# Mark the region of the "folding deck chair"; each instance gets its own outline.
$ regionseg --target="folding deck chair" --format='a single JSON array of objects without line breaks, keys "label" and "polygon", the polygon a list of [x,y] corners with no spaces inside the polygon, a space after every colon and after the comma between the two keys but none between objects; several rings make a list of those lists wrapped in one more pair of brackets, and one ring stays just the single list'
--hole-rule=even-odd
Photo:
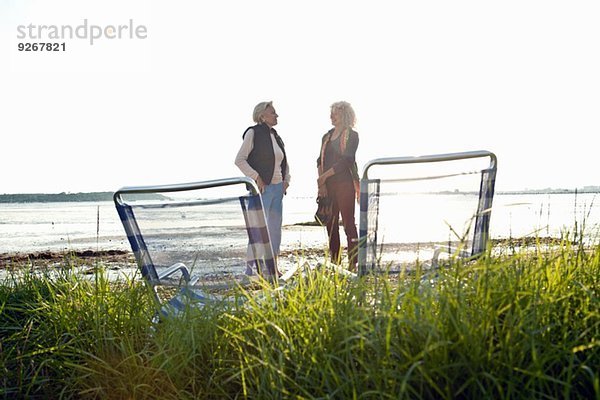
[{"label": "folding deck chair", "polygon": [[[360,200],[359,245],[359,276],[383,269],[381,258],[384,247],[379,234],[380,191],[382,182],[386,182],[385,179],[369,178],[369,170],[375,166],[384,166],[449,162],[480,158],[489,158],[489,165],[484,169],[471,172],[480,175],[479,190],[474,224],[470,248],[461,248],[453,246],[436,246],[431,262],[431,267],[437,267],[440,255],[447,252],[462,258],[478,257],[486,250],[489,239],[489,229],[497,166],[497,157],[489,151],[471,151],[467,152],[411,157],[396,157],[375,159],[368,162],[364,168],[361,181]],[[446,175],[422,177],[414,179],[388,179],[389,182],[438,179],[455,176],[451,174]],[[400,225],[397,229],[404,229]]]},{"label": "folding deck chair", "polygon": [[[278,282],[278,270],[271,246],[260,194],[256,184],[248,177],[231,178],[183,184],[121,188],[114,195],[114,202],[144,280],[152,289],[156,300],[160,305],[162,315],[176,315],[191,305],[202,307],[209,302],[224,301],[224,297],[214,293],[211,289],[224,289],[250,282],[249,277],[263,279],[269,282]],[[176,292],[168,300],[162,301],[157,288],[162,287],[176,287]],[[237,193],[226,197],[219,197],[226,191]],[[206,197],[204,192],[210,192],[213,197]]]}]

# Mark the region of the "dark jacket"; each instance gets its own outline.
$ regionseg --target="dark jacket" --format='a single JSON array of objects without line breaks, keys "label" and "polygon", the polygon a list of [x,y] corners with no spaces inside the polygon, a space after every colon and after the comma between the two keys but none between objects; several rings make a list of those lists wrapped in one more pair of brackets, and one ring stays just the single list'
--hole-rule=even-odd
[{"label": "dark jacket", "polygon": [[[327,181],[351,180],[358,181],[359,179],[357,164],[355,158],[355,154],[358,147],[359,141],[358,133],[352,129],[340,136],[339,141],[340,147],[335,149],[336,157],[334,160],[328,160],[324,169],[334,168],[334,175]],[[325,153],[324,145],[331,146],[330,142],[334,129],[330,129],[322,138],[321,154],[317,160],[317,167],[319,168],[321,164],[321,158]],[[334,143],[338,143],[336,140]]]},{"label": "dark jacket", "polygon": [[266,124],[257,124],[257,125],[247,128],[243,135],[244,138],[249,129],[253,129],[254,133],[253,144],[253,148],[248,156],[247,161],[252,168],[257,171],[262,180],[266,185],[270,184],[274,173],[275,163],[275,158],[272,141],[270,136],[272,131],[277,143],[283,152],[284,156],[281,166],[282,177],[285,179],[287,171],[287,159],[284,144],[281,138],[273,128],[269,128]]}]

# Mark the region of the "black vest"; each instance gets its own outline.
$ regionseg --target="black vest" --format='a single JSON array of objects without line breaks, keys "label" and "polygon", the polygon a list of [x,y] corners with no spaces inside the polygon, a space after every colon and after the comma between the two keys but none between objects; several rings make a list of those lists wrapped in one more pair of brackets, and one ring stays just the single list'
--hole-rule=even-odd
[{"label": "black vest", "polygon": [[282,151],[284,156],[281,165],[281,169],[282,177],[285,179],[287,168],[287,161],[284,144],[281,138],[273,128],[270,129],[266,124],[260,124],[247,128],[242,137],[244,137],[249,129],[253,129],[254,133],[253,144],[253,148],[248,156],[247,161],[252,168],[257,171],[262,180],[266,185],[270,184],[273,176],[275,165],[275,159],[272,141],[270,136],[272,131],[278,144]]}]

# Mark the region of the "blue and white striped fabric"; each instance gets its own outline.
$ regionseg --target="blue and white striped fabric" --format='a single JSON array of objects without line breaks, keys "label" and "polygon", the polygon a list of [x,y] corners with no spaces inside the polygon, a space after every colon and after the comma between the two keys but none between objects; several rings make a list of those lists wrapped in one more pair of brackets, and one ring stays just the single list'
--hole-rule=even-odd
[{"label": "blue and white striped fabric", "polygon": [[[220,301],[224,304],[239,304],[239,299],[222,298],[208,293],[199,288],[186,285],[182,286],[176,295],[163,303],[156,292],[156,287],[162,283],[161,278],[167,277],[163,271],[162,276],[158,273],[138,224],[133,207],[127,204],[115,204],[143,278],[154,290],[155,296],[161,307],[161,315],[166,316],[172,316],[178,314],[190,306],[201,307],[210,302]],[[239,196],[240,203],[245,221],[248,238],[248,253],[247,266],[253,274],[258,274],[268,280],[277,280],[277,268],[273,254],[260,195]],[[183,277],[189,284],[190,276],[185,265],[178,263],[173,271],[178,270],[183,273]]]},{"label": "blue and white striped fabric", "polygon": [[380,179],[368,180],[363,178],[360,183],[360,209],[359,232],[359,255],[358,260],[359,270],[359,274],[363,274],[371,272],[375,269],[377,261],[377,238],[379,209]]},{"label": "blue and white striped fabric", "polygon": [[480,187],[478,207],[476,217],[474,237],[472,251],[472,256],[480,254],[484,252],[487,246],[489,239],[489,229],[493,198],[495,189],[496,169],[487,169],[482,171],[481,183]]},{"label": "blue and white striped fabric", "polygon": [[247,264],[246,275],[259,275],[268,280],[272,280],[277,279],[277,268],[271,244],[265,216],[260,195],[239,197],[244,216],[249,240],[247,258]]},{"label": "blue and white striped fabric", "polygon": [[[361,179],[360,207],[359,242],[359,273],[363,274],[374,271],[377,267],[378,253],[378,245],[377,240],[380,191],[381,179]],[[475,256],[484,252],[488,245],[490,220],[496,175],[496,168],[481,170],[481,179],[479,195],[472,246],[470,255]]]},{"label": "blue and white striped fabric", "polygon": [[126,204],[117,204],[116,207],[134,255],[143,277],[149,284],[156,284],[160,282],[159,276],[153,263],[135,217],[132,207]]}]

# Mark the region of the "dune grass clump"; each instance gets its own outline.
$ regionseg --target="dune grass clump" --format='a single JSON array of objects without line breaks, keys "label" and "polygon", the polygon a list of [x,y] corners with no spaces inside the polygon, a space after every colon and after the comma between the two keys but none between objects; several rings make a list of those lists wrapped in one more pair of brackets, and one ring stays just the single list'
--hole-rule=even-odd
[{"label": "dune grass clump", "polygon": [[567,247],[556,253],[498,259],[487,258],[470,265],[456,263],[435,272],[416,271],[399,277],[370,278],[356,283],[339,278],[325,279],[319,274],[299,285],[294,294],[283,299],[274,306],[238,319],[235,331],[244,329],[244,334],[233,337],[240,361],[240,376],[245,392],[265,394],[274,391],[289,396],[312,397],[457,398],[593,398],[600,395],[598,387],[600,354],[599,284],[600,268],[597,249],[591,254]]},{"label": "dune grass clump", "polygon": [[101,271],[92,277],[74,273],[71,264],[62,269],[47,269],[34,271],[15,271],[0,284],[0,325],[1,349],[0,394],[10,398],[54,398],[59,395],[69,397],[78,391],[77,384],[85,375],[85,363],[88,358],[108,356],[113,350],[127,343],[132,347],[127,349],[127,354],[134,354],[147,343],[149,324],[146,320],[151,305],[148,301],[147,290],[143,284],[132,281],[110,282]]},{"label": "dune grass clump", "polygon": [[6,285],[0,285],[1,382],[0,393],[6,397],[123,398],[388,398],[457,399],[600,398],[600,247],[582,248],[565,240],[551,250],[486,257],[471,263],[454,262],[433,271],[418,268],[393,276],[369,276],[354,281],[324,268],[313,269],[283,290],[260,289],[260,295],[238,288],[249,300],[225,311],[217,304],[153,324],[156,307],[147,288],[137,280],[111,282],[100,273],[91,280],[67,273],[57,276],[22,276]]}]

